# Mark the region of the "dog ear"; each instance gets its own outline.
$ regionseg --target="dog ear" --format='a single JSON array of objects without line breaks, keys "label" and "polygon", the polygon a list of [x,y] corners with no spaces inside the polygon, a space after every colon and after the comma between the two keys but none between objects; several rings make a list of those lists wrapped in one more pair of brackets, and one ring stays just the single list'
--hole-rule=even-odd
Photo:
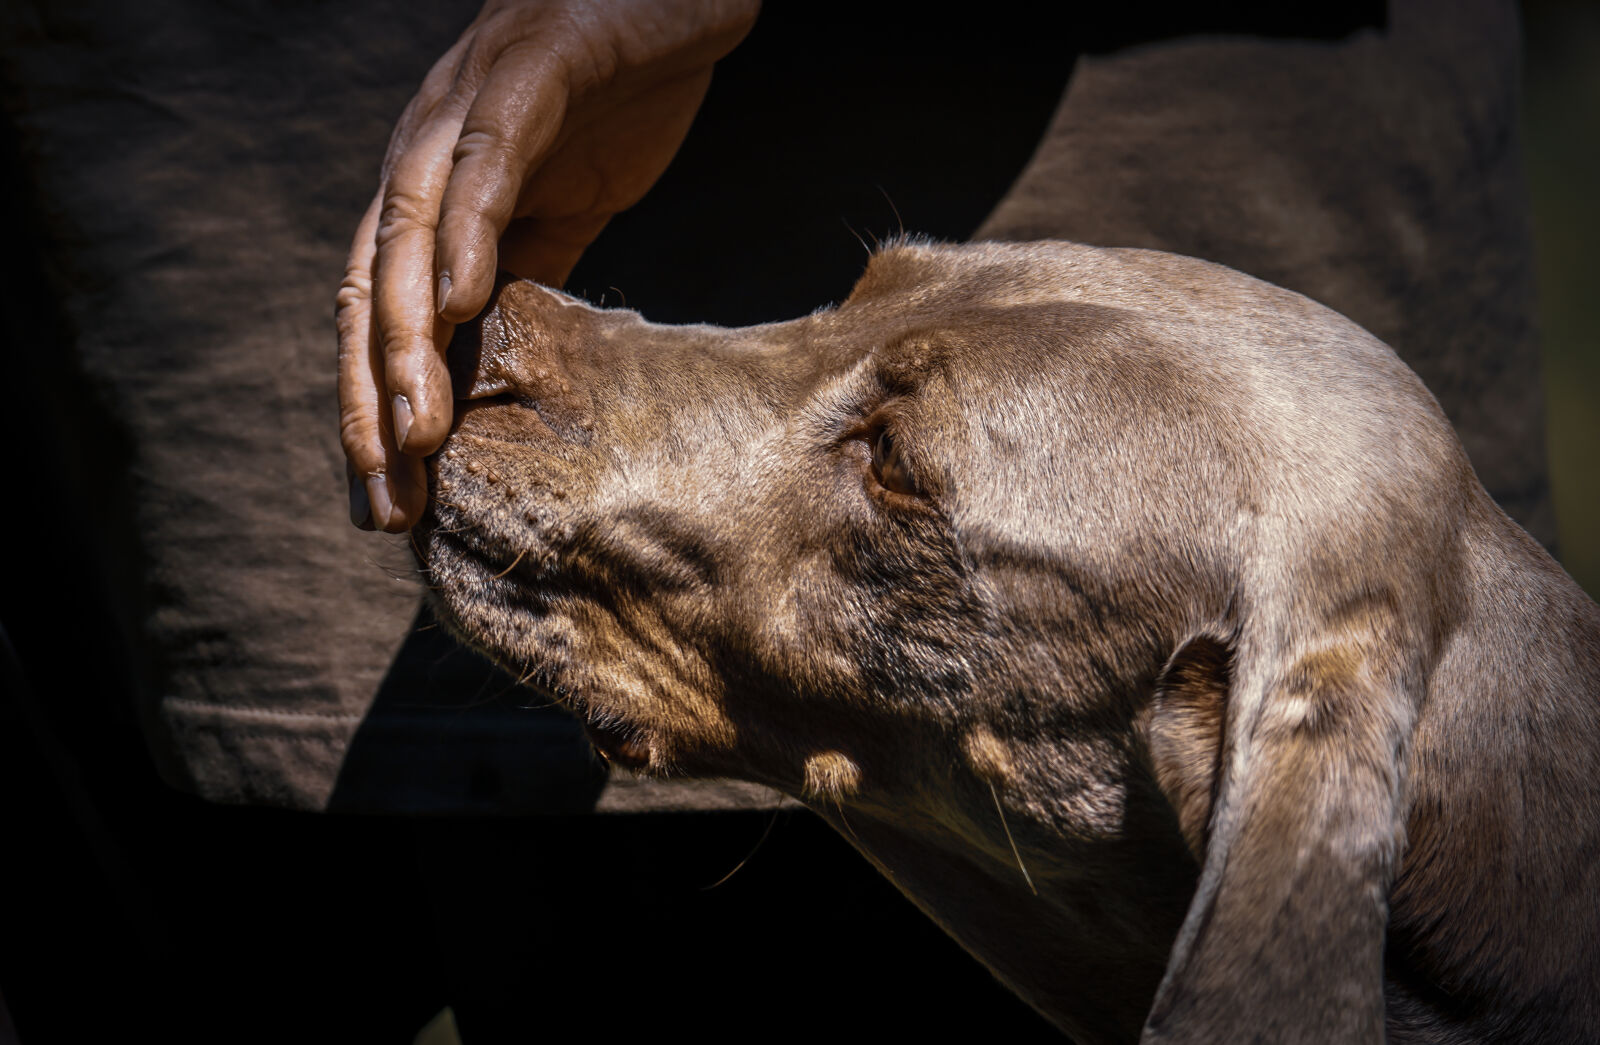
[{"label": "dog ear", "polygon": [[1390,653],[1394,629],[1364,610],[1349,612],[1348,603],[1339,620],[1316,628],[1309,638],[1271,629],[1245,630],[1232,644],[1209,638],[1190,641],[1172,658],[1161,680],[1146,726],[1156,779],[1177,813],[1181,831],[1202,865],[1199,882],[1145,1027],[1146,1042],[1379,1042],[1384,1035],[1383,954],[1388,892],[1402,848],[1403,757],[1415,709],[1398,658]]}]

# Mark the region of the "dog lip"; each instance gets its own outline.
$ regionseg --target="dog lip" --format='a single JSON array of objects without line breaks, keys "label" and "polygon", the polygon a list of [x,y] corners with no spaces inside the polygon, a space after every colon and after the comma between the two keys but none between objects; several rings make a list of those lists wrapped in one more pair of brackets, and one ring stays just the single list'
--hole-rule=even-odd
[{"label": "dog lip", "polygon": [[457,520],[441,517],[434,504],[430,503],[429,510],[417,528],[415,539],[420,546],[419,556],[431,566],[447,558],[456,568],[468,570],[474,581],[498,580],[528,565],[536,564],[544,552],[530,543],[499,539],[491,534],[469,528],[458,528],[451,525]]},{"label": "dog lip", "polygon": [[[595,422],[591,412],[561,408],[562,404],[543,403],[509,389],[505,391],[467,399],[457,398],[454,402],[452,437],[458,434],[483,443],[514,447],[521,446],[547,447],[559,443],[586,447],[593,439]],[[516,424],[507,424],[503,420],[508,410],[515,413]],[[538,423],[530,429],[526,425],[530,419]]]},{"label": "dog lip", "polygon": [[606,761],[636,771],[647,769],[650,765],[651,753],[648,743],[636,736],[618,727],[586,721],[585,728],[592,744]]}]

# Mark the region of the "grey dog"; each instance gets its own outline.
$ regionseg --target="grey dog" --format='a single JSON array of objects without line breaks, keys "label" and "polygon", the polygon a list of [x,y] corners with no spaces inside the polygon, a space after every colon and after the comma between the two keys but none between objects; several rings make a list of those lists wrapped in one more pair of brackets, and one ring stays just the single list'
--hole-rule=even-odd
[{"label": "grey dog", "polygon": [[732,777],[766,783],[808,803],[1006,983],[1078,1041],[1581,1041],[1600,1027],[1600,610],[1484,492],[1432,396],[1387,346],[1311,300],[1212,264],[1151,251],[1096,249],[1058,242],[948,247],[906,241],[878,254],[846,302],[795,321],[741,329],[657,326],[522,282],[504,286],[465,358],[460,425],[434,463],[434,509],[417,537],[443,617],[466,638],[571,706],[609,759],[647,774]]}]

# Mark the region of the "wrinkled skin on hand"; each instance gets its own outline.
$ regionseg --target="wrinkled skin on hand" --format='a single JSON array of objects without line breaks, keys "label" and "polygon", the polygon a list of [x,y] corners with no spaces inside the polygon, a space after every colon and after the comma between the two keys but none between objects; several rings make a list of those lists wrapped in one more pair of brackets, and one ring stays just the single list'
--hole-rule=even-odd
[{"label": "wrinkled skin on hand", "polygon": [[438,448],[452,425],[452,394],[444,353],[455,324],[475,316],[488,301],[497,268],[558,287],[611,216],[637,202],[662,173],[682,142],[709,85],[712,66],[743,39],[759,10],[756,0],[612,0],[608,2],[491,0],[456,44],[436,63],[395,127],[381,173],[379,189],[358,227],[337,301],[341,437],[351,472],[351,515],[354,523],[398,533],[418,521],[427,498],[422,458]]}]

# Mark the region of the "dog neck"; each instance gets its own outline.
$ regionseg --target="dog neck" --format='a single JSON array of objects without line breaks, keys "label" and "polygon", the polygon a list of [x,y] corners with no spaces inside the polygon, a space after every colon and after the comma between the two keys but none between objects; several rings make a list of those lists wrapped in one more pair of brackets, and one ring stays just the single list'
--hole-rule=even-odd
[{"label": "dog neck", "polygon": [[[1482,1022],[1474,1012],[1456,1011],[1443,983],[1476,1000],[1476,1012],[1495,1012],[1497,1025],[1480,1028],[1487,1039],[1508,1033],[1507,1015],[1515,1013],[1519,1040],[1583,1040],[1600,1019],[1600,825],[1600,609],[1542,548],[1485,498],[1478,520],[1463,536],[1464,590],[1473,593],[1454,632],[1444,641],[1411,742],[1406,855],[1391,894],[1387,975],[1391,1023],[1433,1023],[1441,1013],[1458,1026]],[[1460,898],[1470,898],[1471,911],[1460,910]]]},{"label": "dog neck", "polygon": [[[1512,1013],[1537,1033],[1517,1040],[1565,1040],[1600,1021],[1600,933],[1591,933],[1575,961],[1570,923],[1600,926],[1600,864],[1588,857],[1600,844],[1600,610],[1540,547],[1485,499],[1478,517],[1463,529],[1455,567],[1474,598],[1458,607],[1454,625],[1440,639],[1407,752],[1406,845],[1391,897],[1384,983],[1391,1036],[1427,1039],[1448,1027],[1489,1041],[1507,1030],[1453,1003],[1450,984],[1468,984],[1463,996],[1497,1001],[1475,1012]],[[1196,785],[1196,809],[1184,809],[1182,790],[1157,779],[1148,755],[1051,751],[1074,737],[1037,738],[1041,751],[1003,745],[981,730],[968,732],[954,778],[917,799],[902,792],[880,809],[867,795],[846,804],[811,797],[813,806],[912,900],[1045,1016],[1083,1043],[1137,1039],[1191,899],[1204,853],[1209,787]],[[1180,696],[1204,705],[1211,679],[1184,679]],[[1063,783],[1060,767],[1100,766],[1098,776]],[[1467,918],[1456,908],[1464,896],[1475,906]],[[1506,789],[1522,793],[1523,801],[1505,801]],[[1215,700],[1227,700],[1224,675]],[[1193,727],[1206,734],[1205,714]]]},{"label": "dog neck", "polygon": [[1058,785],[1036,786],[1023,773],[998,786],[979,759],[976,770],[961,769],[952,789],[933,789],[922,804],[900,795],[890,809],[868,801],[845,804],[812,801],[811,805],[921,909],[1038,1011],[1084,1045],[1137,1039],[1195,885],[1198,867],[1178,830],[1175,816],[1141,764],[1120,764],[1111,775],[1120,776],[1118,823],[1104,832],[1062,832],[1064,795]]}]

